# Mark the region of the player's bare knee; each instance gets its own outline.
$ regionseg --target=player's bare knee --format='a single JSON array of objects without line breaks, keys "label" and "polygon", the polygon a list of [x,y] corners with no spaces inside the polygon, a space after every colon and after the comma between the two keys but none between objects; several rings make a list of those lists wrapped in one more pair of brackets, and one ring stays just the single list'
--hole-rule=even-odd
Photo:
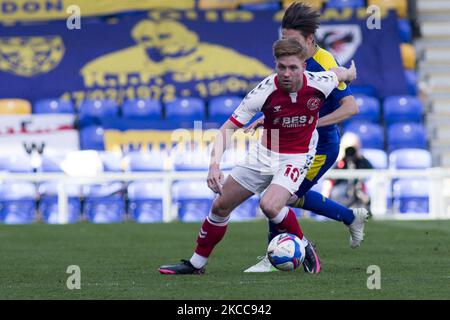
[{"label": "player's bare knee", "polygon": [[260,207],[266,217],[271,218],[273,218],[278,214],[279,210],[277,210],[272,202],[266,199],[262,199],[260,203]]},{"label": "player's bare knee", "polygon": [[231,209],[229,205],[219,197],[214,200],[211,211],[214,214],[219,216],[224,217],[228,216],[231,212]]}]

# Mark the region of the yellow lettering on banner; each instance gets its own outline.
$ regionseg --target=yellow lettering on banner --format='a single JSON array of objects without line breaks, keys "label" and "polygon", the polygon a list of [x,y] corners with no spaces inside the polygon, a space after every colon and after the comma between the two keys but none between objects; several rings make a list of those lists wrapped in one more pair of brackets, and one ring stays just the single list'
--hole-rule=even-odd
[{"label": "yellow lettering on banner", "polygon": [[0,22],[17,21],[36,21],[60,19],[67,19],[66,9],[71,5],[75,4],[82,8],[82,12],[83,16],[88,16],[109,15],[117,13],[130,11],[158,9],[193,10],[195,7],[195,0],[172,0],[168,1],[154,0],[123,0],[119,1],[103,0],[78,0],[74,2],[73,0],[34,0],[11,1],[0,0]]},{"label": "yellow lettering on banner", "polygon": [[223,20],[227,22],[246,22],[251,21],[254,19],[254,15],[252,12],[248,11],[224,11],[223,14]]},{"label": "yellow lettering on banner", "polygon": [[[146,151],[163,149],[170,150],[174,148],[181,152],[195,148],[198,150],[204,150],[212,143],[219,132],[219,129],[197,130],[177,129],[175,130],[130,130],[122,132],[117,130],[106,130],[104,134],[104,144],[107,151],[117,152],[129,150],[130,146],[136,149],[139,148]],[[233,136],[229,148],[234,147],[236,151],[247,151],[249,143],[255,143],[259,138],[261,130],[257,130],[255,135],[245,134],[243,130],[239,128]]]},{"label": "yellow lettering on banner", "polygon": [[336,9],[328,9],[324,11],[321,17],[322,22],[323,21],[330,20],[341,20],[340,18],[341,16],[338,10]]},{"label": "yellow lettering on banner", "polygon": [[185,16],[186,16],[187,19],[192,20],[198,20],[198,16],[197,12],[192,10],[193,11],[189,10],[191,11],[187,11]]},{"label": "yellow lettering on banner", "polygon": [[284,15],[284,10],[280,10],[282,11],[279,11],[274,15],[273,20],[277,22],[281,22]]},{"label": "yellow lettering on banner", "polygon": [[215,22],[219,20],[219,17],[217,12],[215,11],[207,11],[205,15],[205,19],[210,22]]},{"label": "yellow lettering on banner", "polygon": [[181,18],[181,14],[178,12],[171,10],[153,10],[148,13],[149,17],[155,20],[163,20],[170,19],[177,20]]}]

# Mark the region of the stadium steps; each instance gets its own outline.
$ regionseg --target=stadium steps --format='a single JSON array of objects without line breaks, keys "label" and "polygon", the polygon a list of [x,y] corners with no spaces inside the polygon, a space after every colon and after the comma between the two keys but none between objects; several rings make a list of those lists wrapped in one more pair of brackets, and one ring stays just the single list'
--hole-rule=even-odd
[{"label": "stadium steps", "polygon": [[416,5],[422,38],[415,42],[415,47],[419,60],[418,65],[419,85],[421,92],[425,93],[427,102],[425,104],[427,112],[426,119],[428,131],[428,136],[434,164],[444,166],[450,166],[450,22],[448,18],[450,14],[450,1],[446,0],[418,0]]}]

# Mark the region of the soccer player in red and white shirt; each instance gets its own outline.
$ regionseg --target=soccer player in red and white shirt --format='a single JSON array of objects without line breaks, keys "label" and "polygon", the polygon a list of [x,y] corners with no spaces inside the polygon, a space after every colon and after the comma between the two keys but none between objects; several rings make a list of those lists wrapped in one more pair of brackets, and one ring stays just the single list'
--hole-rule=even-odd
[{"label": "soccer player in red and white shirt", "polygon": [[[305,71],[306,49],[294,39],[283,39],[275,42],[273,51],[276,62],[276,73],[266,78],[245,97],[230,119],[223,124],[214,143],[207,182],[209,187],[219,195],[214,201],[210,214],[203,223],[197,239],[197,245],[194,253],[190,260],[183,260],[178,264],[160,266],[159,271],[164,274],[200,274],[204,272],[207,261],[216,244],[220,242],[226,231],[230,213],[238,206],[254,194],[266,190],[259,203],[263,212],[279,229],[296,235],[308,246],[314,259],[318,259],[314,249],[304,237],[294,212],[286,206],[288,200],[301,184],[314,157],[318,134],[316,130],[319,110],[324,100],[341,81],[352,81],[357,75],[353,64],[350,68],[336,68],[331,71],[314,73]],[[264,132],[261,140],[233,170],[222,186],[224,176],[219,167],[220,160],[233,133],[245,124],[260,110],[265,114]]]}]

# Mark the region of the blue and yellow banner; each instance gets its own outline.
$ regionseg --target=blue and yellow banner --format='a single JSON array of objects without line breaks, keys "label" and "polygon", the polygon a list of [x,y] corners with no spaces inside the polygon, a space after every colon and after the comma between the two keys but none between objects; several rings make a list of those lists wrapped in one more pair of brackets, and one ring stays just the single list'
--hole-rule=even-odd
[{"label": "blue and yellow banner", "polygon": [[100,0],[0,0],[0,23],[34,21],[65,20],[70,16],[71,6],[77,6],[84,17],[109,15],[137,11],[159,9],[166,9],[189,10],[195,8],[195,0]]},{"label": "blue and yellow banner", "polygon": [[[198,96],[206,99],[227,94],[243,95],[256,83],[273,72],[272,44],[279,36],[279,13],[271,11],[254,12],[244,11],[167,11],[153,10],[147,13],[138,13],[118,16],[113,19],[82,19],[80,29],[69,30],[65,21],[58,21],[10,26],[0,26],[0,98],[20,97],[34,101],[41,98],[56,97],[70,98],[78,103],[86,98],[114,99],[120,102],[135,98],[150,98],[168,101],[176,97]],[[352,58],[356,60],[358,68],[358,78],[355,84],[372,84],[381,96],[407,93],[400,55],[398,32],[395,15],[383,19],[381,30],[368,30],[364,20],[354,18],[342,20],[336,19],[323,22],[318,34],[318,40],[322,47],[333,52],[340,63],[347,65]]]}]

